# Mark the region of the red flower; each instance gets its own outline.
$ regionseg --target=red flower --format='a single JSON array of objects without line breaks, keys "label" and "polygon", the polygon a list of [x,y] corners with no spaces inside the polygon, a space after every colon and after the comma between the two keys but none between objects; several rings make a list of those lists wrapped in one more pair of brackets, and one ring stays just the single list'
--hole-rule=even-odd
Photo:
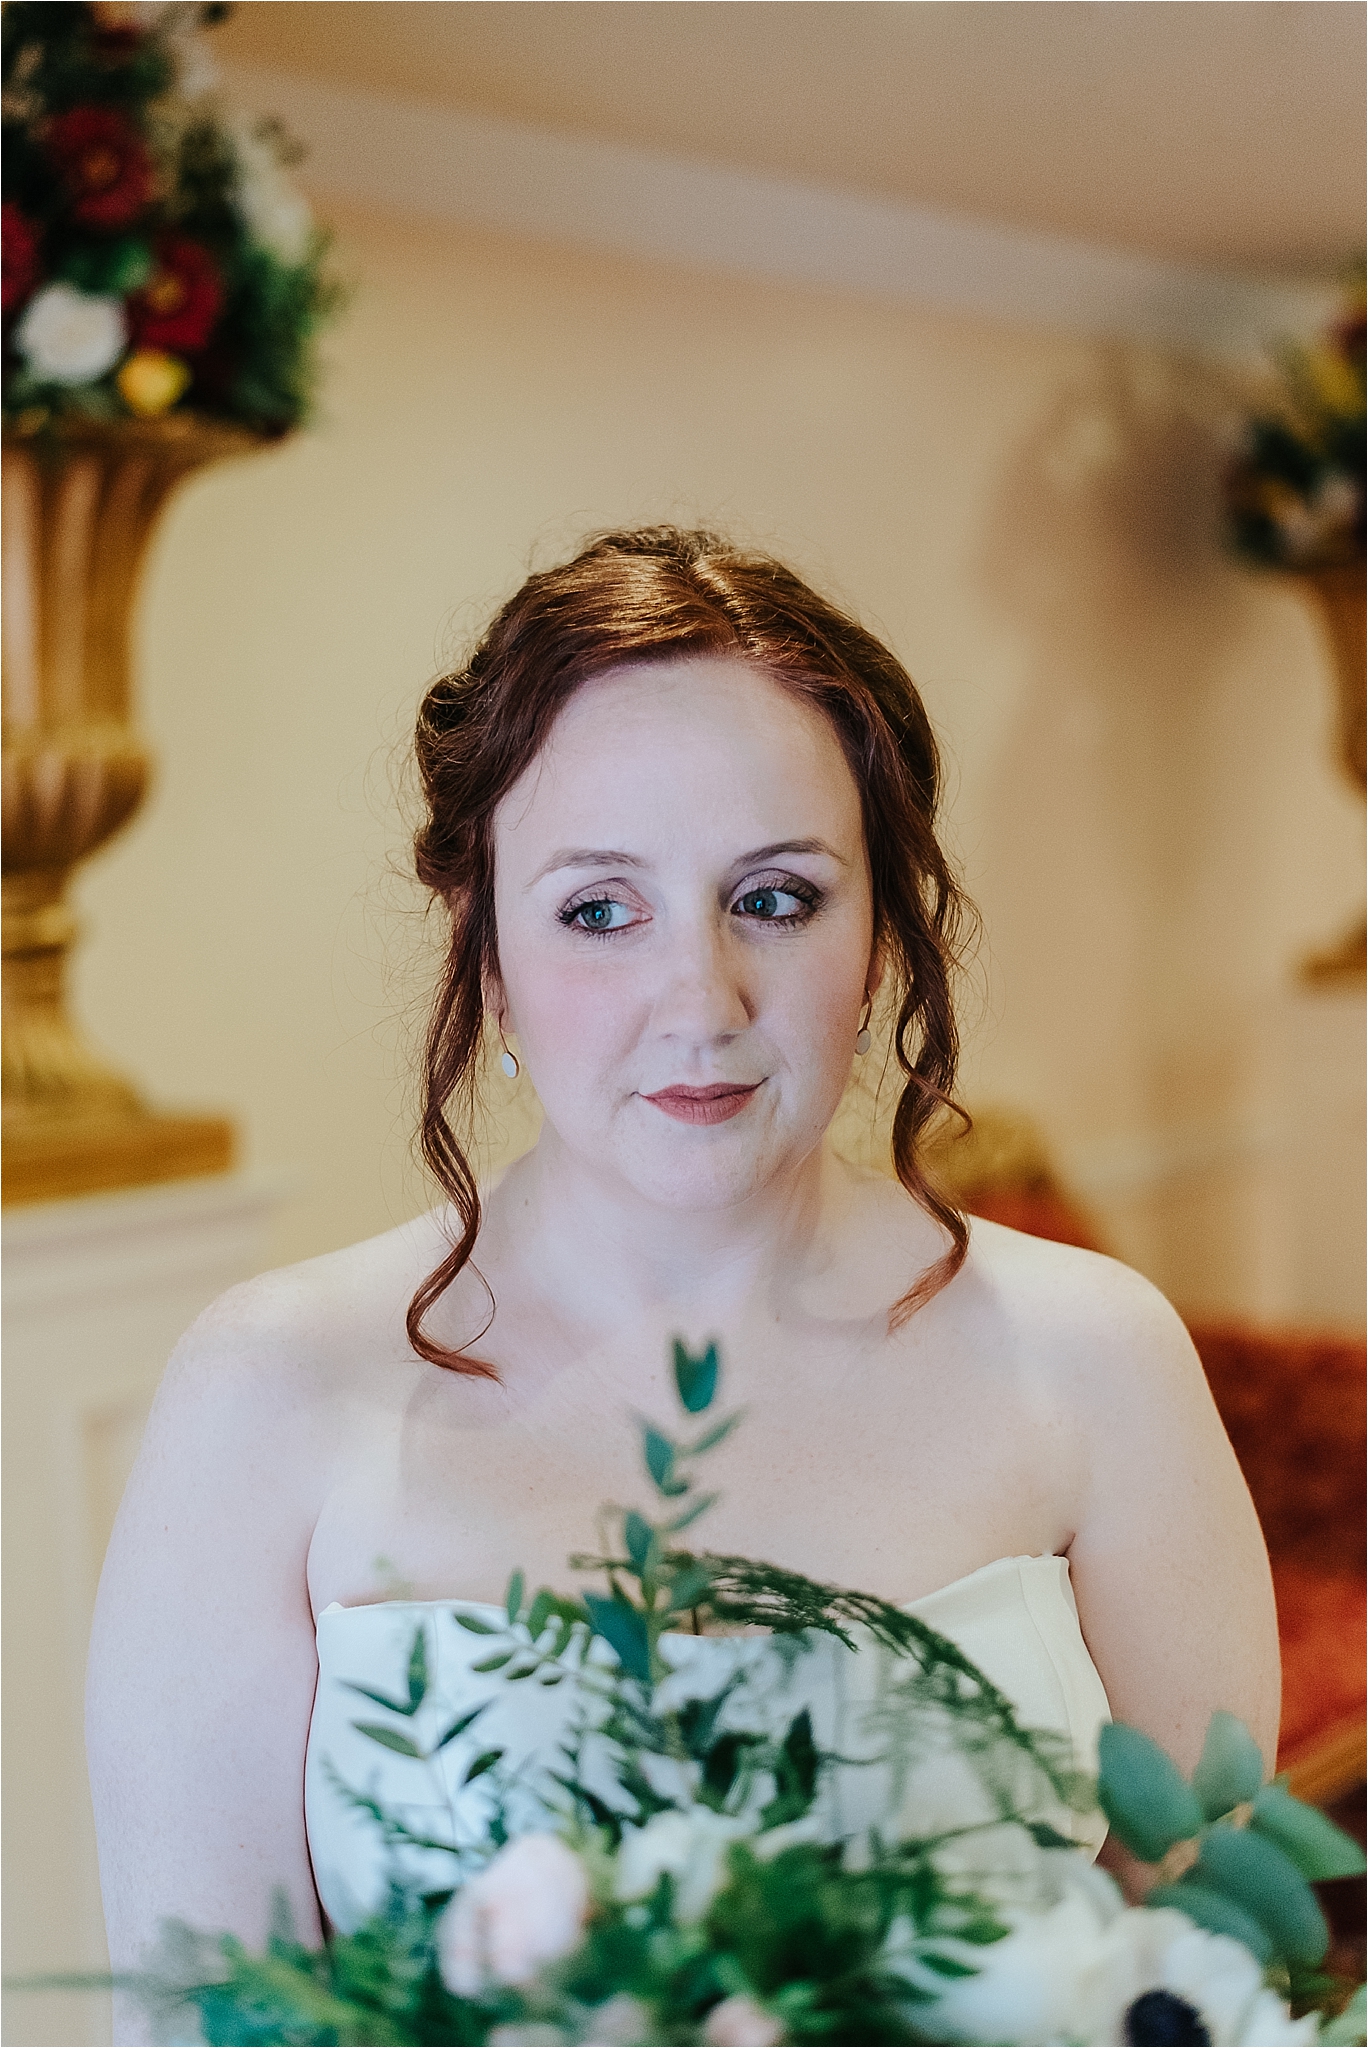
[{"label": "red flower", "polygon": [[7,316],[29,296],[39,277],[39,239],[37,230],[15,202],[4,202],[0,230],[0,268],[3,272],[3,313]]},{"label": "red flower", "polygon": [[223,304],[223,287],[212,256],[198,243],[181,235],[165,234],[155,244],[156,267],[149,281],[130,299],[128,310],[132,335],[138,346],[176,352],[194,352],[207,344]]},{"label": "red flower", "polygon": [[75,220],[87,226],[114,230],[130,224],[154,196],[153,166],[142,138],[122,113],[87,105],[54,117],[47,127],[46,146],[66,185]]}]

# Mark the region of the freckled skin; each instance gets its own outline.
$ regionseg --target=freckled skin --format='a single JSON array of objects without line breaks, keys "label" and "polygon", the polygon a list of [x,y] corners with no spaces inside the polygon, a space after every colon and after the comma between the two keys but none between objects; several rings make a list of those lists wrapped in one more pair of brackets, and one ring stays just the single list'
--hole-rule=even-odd
[{"label": "freckled skin", "polygon": [[[898,1331],[886,1312],[944,1247],[943,1235],[891,1179],[844,1165],[824,1137],[849,1076],[863,1003],[879,976],[858,790],[823,717],[741,662],[712,658],[619,669],[582,690],[495,819],[499,980],[487,995],[547,1113],[540,1142],[489,1194],[474,1263],[494,1294],[469,1270],[436,1309],[431,1327],[499,1368],[499,1384],[427,1367],[406,1346],[406,1303],[446,1248],[440,1214],[232,1291],[186,1336],[169,1369],[110,1549],[92,1647],[88,1729],[114,1967],[134,1963],[166,1914],[262,1939],[271,1885],[285,1881],[306,1934],[319,1931],[302,1818],[301,1771],[315,1676],[312,1617],[324,1604],[384,1598],[398,1575],[412,1597],[499,1598],[511,1567],[559,1584],[601,1501],[640,1498],[634,1415],[672,1416],[667,1340],[721,1340],[727,1400],[748,1414],[708,1467],[723,1496],[707,1525],[708,1544],[907,1601],[1007,1554],[1067,1552],[1085,1635],[1117,1715],[1148,1730],[1190,1768],[1214,1707],[1246,1718],[1271,1756],[1278,1708],[1276,1636],[1267,1566],[1252,1508],[1181,1324],[1148,1283],[1108,1259],[976,1223],[965,1270]],[[720,1121],[686,1108],[739,1087],[745,1103]]]}]

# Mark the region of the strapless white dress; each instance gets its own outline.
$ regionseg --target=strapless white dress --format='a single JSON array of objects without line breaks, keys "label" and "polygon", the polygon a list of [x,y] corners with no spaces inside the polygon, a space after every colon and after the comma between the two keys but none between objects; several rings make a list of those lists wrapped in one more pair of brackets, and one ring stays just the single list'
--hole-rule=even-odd
[{"label": "strapless white dress", "polygon": [[[490,1653],[489,1640],[458,1625],[457,1612],[494,1621],[502,1612],[474,1602],[395,1602],[354,1607],[329,1605],[317,1618],[319,1675],[306,1755],[305,1804],[308,1838],[319,1897],[334,1927],[348,1932],[383,1904],[391,1878],[434,1892],[454,1883],[456,1863],[444,1850],[386,1841],[367,1801],[399,1816],[411,1835],[434,1842],[479,1840],[494,1802],[488,1776],[463,1783],[472,1760],[494,1747],[505,1751],[500,1773],[512,1833],[547,1824],[549,1780],[574,1711],[572,1686],[512,1685],[470,1669]],[[1105,1690],[1082,1637],[1066,1558],[1049,1555],[999,1559],[905,1608],[956,1643],[1014,1705],[1021,1725],[1066,1738],[1080,1769],[1095,1771],[1099,1729],[1111,1717]],[[680,1696],[715,1692],[739,1663],[772,1662],[762,1676],[779,1725],[807,1706],[818,1745],[845,1758],[887,1749],[887,1739],[871,1743],[869,1731],[879,1720],[892,1659],[871,1641],[852,1652],[827,1635],[798,1657],[770,1635],[702,1637],[678,1635],[663,1645]],[[855,1836],[875,1825],[892,1834],[902,1814],[919,1833],[984,1818],[981,1789],[957,1755],[921,1755],[907,1771],[840,1763],[829,1776],[821,1831],[831,1839]],[[389,1725],[429,1747],[456,1715],[486,1700],[489,1704],[471,1728],[426,1764],[381,1747],[355,1724]],[[424,1629],[431,1696],[412,1721],[378,1710],[356,1687],[402,1698],[415,1630]],[[1033,1810],[1095,1855],[1106,1829],[1046,1799]]]}]

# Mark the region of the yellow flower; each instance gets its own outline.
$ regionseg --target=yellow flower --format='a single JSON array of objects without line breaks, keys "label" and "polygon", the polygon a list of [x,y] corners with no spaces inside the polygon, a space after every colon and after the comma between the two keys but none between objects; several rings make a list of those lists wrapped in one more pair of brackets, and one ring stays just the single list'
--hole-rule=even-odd
[{"label": "yellow flower", "polygon": [[131,411],[140,417],[154,418],[172,408],[182,395],[190,382],[191,372],[186,364],[174,356],[152,349],[140,349],[129,356],[119,371],[116,380],[120,394]]}]

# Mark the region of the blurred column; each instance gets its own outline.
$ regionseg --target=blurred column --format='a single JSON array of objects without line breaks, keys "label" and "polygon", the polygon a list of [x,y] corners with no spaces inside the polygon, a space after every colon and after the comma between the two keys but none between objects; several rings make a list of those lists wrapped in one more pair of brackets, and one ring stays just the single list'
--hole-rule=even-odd
[{"label": "blurred column", "polygon": [[[266,1264],[272,1215],[289,1189],[280,1175],[242,1173],[24,1207],[7,1213],[3,1252],[5,1340],[4,1429],[4,1639],[6,1664],[4,1902],[6,1975],[106,1969],[107,1963],[83,1741],[84,1672],[92,1606],[109,1534],[164,1364],[179,1336],[216,1295]],[[9,1993],[3,2038],[37,2047],[109,2042],[108,1998],[88,1993]]]}]

